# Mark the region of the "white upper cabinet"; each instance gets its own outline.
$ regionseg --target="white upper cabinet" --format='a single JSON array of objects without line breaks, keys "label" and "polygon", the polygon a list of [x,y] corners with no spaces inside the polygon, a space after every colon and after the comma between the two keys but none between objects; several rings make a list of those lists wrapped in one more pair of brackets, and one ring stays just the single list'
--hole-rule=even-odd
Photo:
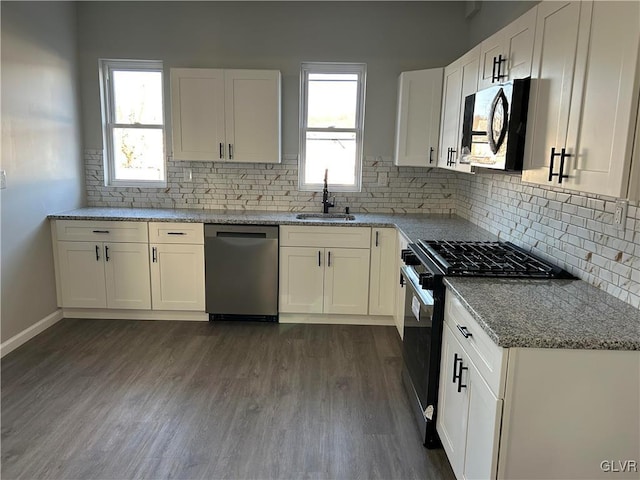
[{"label": "white upper cabinet", "polygon": [[172,121],[173,155],[174,160],[207,161],[223,161],[257,163],[279,163],[281,158],[281,76],[279,71],[269,70],[233,70],[181,68],[171,70]]},{"label": "white upper cabinet", "polygon": [[477,91],[480,47],[478,46],[445,68],[444,75],[440,141],[438,160],[438,167],[465,172],[470,172],[472,167],[467,163],[460,163],[462,132],[465,101],[467,96],[473,94]]},{"label": "white upper cabinet", "polygon": [[227,149],[227,159],[234,162],[273,163],[279,163],[281,158],[280,110],[281,102],[281,75],[279,71],[265,70],[225,70],[225,125]]},{"label": "white upper cabinet", "polygon": [[403,72],[399,76],[394,162],[398,166],[436,166],[437,161],[440,127],[440,118],[442,98],[443,72],[442,68]]},{"label": "white upper cabinet", "polygon": [[559,3],[543,2],[539,5],[532,71],[532,85],[523,174],[524,181],[563,187],[580,191],[618,197],[626,196],[638,101],[637,74],[640,31],[640,2],[569,2]]},{"label": "white upper cabinet", "polygon": [[516,20],[481,43],[480,48],[480,65],[478,83],[478,89],[484,89],[496,83],[503,83],[511,80],[530,76],[535,32],[537,7],[534,7]]},{"label": "white upper cabinet", "polygon": [[174,160],[206,161],[223,159],[223,147],[226,143],[225,138],[224,70],[218,69],[186,69],[171,69],[171,82],[173,153]]}]

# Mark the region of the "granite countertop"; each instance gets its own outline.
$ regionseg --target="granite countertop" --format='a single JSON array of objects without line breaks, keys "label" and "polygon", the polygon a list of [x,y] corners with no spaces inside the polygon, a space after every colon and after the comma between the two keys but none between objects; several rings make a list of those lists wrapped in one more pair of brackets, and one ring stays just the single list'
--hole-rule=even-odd
[{"label": "granite countertop", "polygon": [[232,224],[291,225],[359,227],[398,227],[411,242],[426,238],[434,240],[464,240],[493,241],[498,240],[496,236],[464,219],[453,215],[413,214],[353,213],[356,218],[354,221],[296,220],[296,214],[310,212],[280,212],[228,210],[162,209],[110,208],[106,207],[87,207],[56,214],[48,215],[49,219],[74,220],[154,221]]},{"label": "granite countertop", "polygon": [[497,345],[507,348],[515,347],[626,350],[640,350],[640,310],[583,281],[577,280],[542,280],[450,277],[445,280],[445,285],[463,304]]}]

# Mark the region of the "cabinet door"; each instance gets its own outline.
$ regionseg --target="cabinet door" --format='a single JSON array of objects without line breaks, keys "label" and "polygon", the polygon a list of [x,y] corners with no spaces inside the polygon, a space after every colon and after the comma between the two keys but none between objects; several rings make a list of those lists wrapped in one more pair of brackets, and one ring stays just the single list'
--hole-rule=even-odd
[{"label": "cabinet door", "polygon": [[574,89],[572,100],[566,149],[573,156],[568,159],[566,186],[575,190],[618,197],[625,197],[630,165],[636,114],[638,110],[638,91],[634,84],[638,67],[638,47],[640,40],[640,2],[595,2],[582,4],[579,40],[576,58]]},{"label": "cabinet door", "polygon": [[[443,330],[438,406],[436,428],[452,468],[457,478],[463,478],[469,400],[468,393],[468,388],[461,388],[461,392],[458,392],[458,385],[461,381],[463,386],[469,382],[469,370],[461,371],[461,366],[469,367],[469,362],[463,354],[463,350],[446,323]],[[457,375],[462,375],[461,379],[457,380]]]},{"label": "cabinet door", "polygon": [[224,160],[225,136],[224,76],[223,70],[213,69],[188,69],[171,69],[171,80],[173,160],[204,161]]},{"label": "cabinet door", "polygon": [[370,287],[369,310],[369,315],[394,315],[395,310],[396,290],[396,284],[399,278],[399,268],[398,261],[399,255],[397,249],[397,231],[393,228],[374,228],[372,231],[371,254],[370,277]]},{"label": "cabinet door", "polygon": [[280,264],[279,273],[280,277],[279,294],[279,311],[283,313],[323,313],[324,282],[324,249],[309,247],[280,247]]},{"label": "cabinet door", "polygon": [[498,451],[502,413],[502,400],[497,399],[483,379],[472,362],[464,362],[468,368],[469,378],[467,382],[468,397],[469,401],[465,452],[464,467],[464,478],[471,479],[483,479],[496,478]]},{"label": "cabinet door", "polygon": [[450,155],[449,151],[457,144],[461,97],[462,83],[462,69],[460,63],[457,61],[445,68],[444,72],[442,110],[441,119],[441,128],[440,145],[438,159],[438,167],[443,168],[449,168],[450,159]]},{"label": "cabinet door", "polygon": [[[444,77],[440,151],[438,167],[452,169],[464,172],[470,172],[472,167],[467,163],[460,163],[462,132],[462,124],[466,96],[473,94],[477,91],[480,47],[476,47],[445,69]],[[448,153],[450,148],[453,153]]]},{"label": "cabinet door", "polygon": [[158,244],[150,246],[151,262],[151,279],[152,309],[159,310],[205,311],[204,250],[204,245]]},{"label": "cabinet door", "polygon": [[150,278],[148,251],[148,244],[134,243],[109,243],[104,245],[104,252],[107,307],[119,309],[151,309]]},{"label": "cabinet door", "polygon": [[639,115],[636,122],[635,139],[633,151],[632,167],[628,191],[628,199],[634,201],[640,201],[640,115]]},{"label": "cabinet door", "polygon": [[[497,74],[497,66],[494,66],[494,62],[500,55],[506,60],[502,65],[505,65],[507,56],[505,49],[505,32],[504,28],[485,40],[480,45],[480,57],[478,83],[478,89],[486,88],[499,81],[494,79]],[[506,66],[502,66],[502,72],[504,72]]]},{"label": "cabinet door", "polygon": [[326,256],[325,276],[324,283],[325,287],[324,314],[345,314],[366,315],[368,309],[370,253],[370,249],[353,249],[334,248],[325,250]]},{"label": "cabinet door", "polygon": [[503,81],[530,77],[531,71],[537,15],[537,7],[534,7],[503,29],[503,50],[507,60],[503,63],[504,67],[500,71],[508,76]]},{"label": "cabinet door", "polygon": [[437,161],[442,97],[443,68],[406,72],[400,75],[399,81],[394,163],[399,166],[435,166]]},{"label": "cabinet door", "polygon": [[225,70],[225,113],[226,137],[229,161],[240,162],[279,163],[281,158],[280,108],[281,102],[281,77],[279,71],[265,70]]},{"label": "cabinet door", "polygon": [[105,277],[102,244],[93,242],[70,242],[58,241],[57,245],[58,251],[58,262],[60,270],[60,277],[63,307],[80,308],[84,307],[95,308],[105,308],[107,304],[105,286]]},{"label": "cabinet door", "polygon": [[545,184],[549,184],[550,149],[555,148],[559,151],[566,143],[575,65],[575,54],[578,41],[578,28],[582,2],[543,2],[538,5],[538,10],[532,67],[532,79],[525,146],[524,165],[522,177],[524,181]]}]

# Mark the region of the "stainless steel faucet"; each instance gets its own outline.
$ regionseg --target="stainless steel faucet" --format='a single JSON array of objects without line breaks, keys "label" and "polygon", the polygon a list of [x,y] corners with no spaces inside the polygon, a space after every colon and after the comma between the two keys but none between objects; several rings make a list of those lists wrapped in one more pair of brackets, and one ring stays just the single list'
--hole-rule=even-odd
[{"label": "stainless steel faucet", "polygon": [[329,208],[334,207],[335,205],[335,197],[333,197],[333,202],[329,202],[328,179],[328,169],[325,169],[324,180],[323,197],[322,201],[323,209],[323,213],[325,214],[329,213]]}]

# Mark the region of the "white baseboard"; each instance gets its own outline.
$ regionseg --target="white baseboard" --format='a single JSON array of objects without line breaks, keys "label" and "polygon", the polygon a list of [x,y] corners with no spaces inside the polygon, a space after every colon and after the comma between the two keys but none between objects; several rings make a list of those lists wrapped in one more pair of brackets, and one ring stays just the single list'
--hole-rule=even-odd
[{"label": "white baseboard", "polygon": [[393,316],[347,315],[315,314],[289,314],[281,313],[279,316],[279,323],[295,323],[320,324],[362,325],[389,326],[394,326],[395,322]]},{"label": "white baseboard", "polygon": [[33,325],[24,330],[1,344],[0,345],[0,358],[3,357],[25,343],[29,340],[53,325],[63,318],[63,313],[61,309],[58,309]]},{"label": "white baseboard", "polygon": [[137,310],[99,309],[90,309],[68,308],[63,311],[65,318],[100,319],[129,320],[157,320],[180,321],[209,321],[209,315],[204,312],[178,311]]}]

